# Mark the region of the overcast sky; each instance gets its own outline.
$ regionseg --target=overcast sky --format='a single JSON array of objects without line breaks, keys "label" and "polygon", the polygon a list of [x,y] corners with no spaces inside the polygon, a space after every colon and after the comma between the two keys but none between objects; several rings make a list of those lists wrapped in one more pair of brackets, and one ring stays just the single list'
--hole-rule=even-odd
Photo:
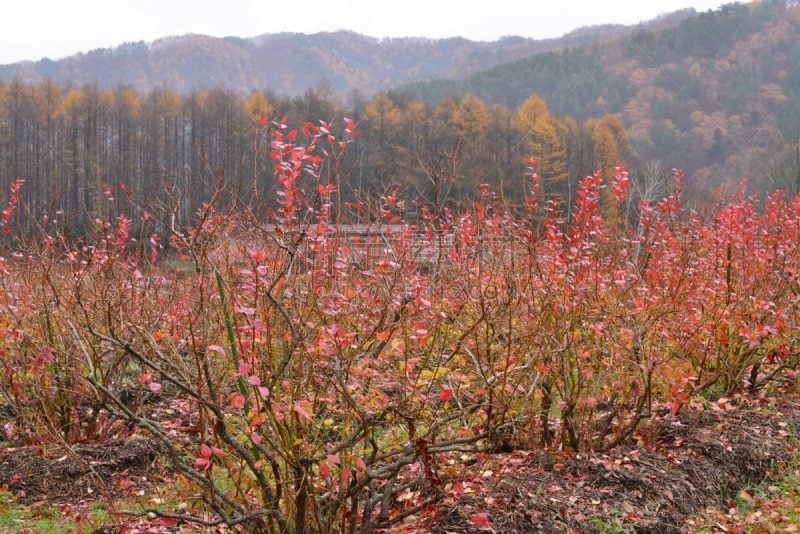
[{"label": "overcast sky", "polygon": [[556,37],[580,26],[608,23],[631,24],[682,8],[693,7],[701,11],[716,8],[728,0],[339,0],[8,0],[3,3],[0,24],[0,63],[45,57],[56,59],[78,52],[133,41],[151,41],[163,36],[198,33],[220,36],[233,35],[243,37],[285,31],[309,33],[345,29],[379,37],[413,36],[444,37],[459,35],[473,39],[493,40],[505,35],[519,35],[536,38]]}]

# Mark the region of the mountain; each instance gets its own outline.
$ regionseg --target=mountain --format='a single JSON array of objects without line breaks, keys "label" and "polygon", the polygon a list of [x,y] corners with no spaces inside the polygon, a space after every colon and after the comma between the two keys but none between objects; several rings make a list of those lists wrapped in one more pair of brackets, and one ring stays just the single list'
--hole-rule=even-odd
[{"label": "mountain", "polygon": [[459,80],[421,81],[404,86],[399,92],[430,102],[472,94],[491,104],[502,104],[515,108],[532,93],[538,93],[556,113],[580,119],[610,113],[620,115],[631,137],[639,165],[659,160],[666,168],[674,166],[690,171],[690,179],[697,189],[709,191],[720,185],[734,185],[743,177],[753,178],[760,188],[777,186],[800,190],[800,1],[766,0],[747,4],[729,4],[661,28],[643,28],[615,40],[539,54],[483,70]]},{"label": "mountain", "polygon": [[694,15],[695,11],[689,8],[638,26],[605,25],[580,28],[557,39],[537,40],[519,37],[507,37],[491,42],[473,41],[457,37],[445,39],[407,38],[379,39],[345,31],[307,35],[298,33],[266,34],[249,39],[234,37],[219,38],[202,35],[188,35],[164,38],[151,43],[138,42],[76,54],[60,60],[43,59],[0,66],[0,80],[18,79],[24,82],[36,83],[48,78],[60,83],[84,84],[95,83],[102,87],[129,85],[142,92],[160,86],[183,92],[220,85],[243,92],[266,87],[279,94],[294,96],[327,80],[337,92],[356,88],[365,93],[387,90],[405,82],[437,78],[458,78],[497,65],[568,46],[579,46],[621,37],[644,27],[675,22]]},{"label": "mountain", "polygon": [[[80,163],[80,157],[100,157],[103,147],[119,152],[113,142],[125,136],[141,141],[134,148],[153,158],[135,176],[163,175],[162,168],[184,170],[170,156],[179,144],[190,156],[198,146],[215,146],[216,159],[242,152],[252,119],[271,112],[290,115],[292,121],[347,116],[362,122],[363,136],[358,144],[358,184],[411,184],[416,190],[429,173],[441,173],[442,155],[459,153],[451,174],[460,188],[490,178],[506,184],[522,175],[521,157],[534,154],[520,119],[519,105],[536,93],[551,115],[548,138],[559,139],[567,171],[567,199],[577,178],[618,157],[660,184],[666,182],[662,170],[677,166],[688,172],[687,191],[699,202],[748,176],[753,192],[780,186],[800,191],[800,2],[796,0],[764,0],[747,4],[729,4],[701,14],[686,9],[637,26],[606,25],[579,29],[557,40],[538,41],[512,36],[493,42],[474,42],[464,39],[377,39],[348,32],[264,35],[250,39],[183,36],[98,50],[57,61],[44,60],[0,67],[0,159],[7,162],[0,175],[31,178],[41,171],[35,156],[47,145],[64,149],[62,174],[68,178],[78,168],[102,170],[94,161]],[[626,150],[606,150],[599,160],[585,142],[608,149],[609,133],[627,131]],[[49,77],[62,85],[8,83],[4,88],[2,79],[15,78],[32,82]],[[113,175],[127,176],[135,158],[131,155]],[[359,89],[346,103],[333,90]],[[164,144],[157,150],[145,147],[144,141]],[[251,94],[252,88],[272,88],[272,92]],[[327,80],[320,91],[307,90]],[[169,131],[155,128],[160,124],[171,124]],[[237,160],[230,157],[231,174]],[[516,182],[509,190],[522,191]]]}]

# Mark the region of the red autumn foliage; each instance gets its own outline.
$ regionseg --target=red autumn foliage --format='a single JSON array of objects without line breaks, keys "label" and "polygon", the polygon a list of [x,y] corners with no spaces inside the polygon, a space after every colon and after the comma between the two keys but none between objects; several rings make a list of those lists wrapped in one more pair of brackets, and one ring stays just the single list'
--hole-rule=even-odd
[{"label": "red autumn foliage", "polygon": [[[208,507],[223,523],[303,531],[386,528],[428,508],[442,496],[446,473],[439,467],[464,452],[492,452],[509,447],[561,447],[577,450],[606,450],[622,442],[662,406],[677,412],[699,394],[755,393],[770,384],[795,380],[798,357],[798,307],[800,300],[800,200],[775,193],[760,201],[740,193],[702,217],[681,207],[682,174],[676,171],[673,192],[658,203],[640,205],[636,219],[611,229],[601,216],[602,173],[584,178],[566,223],[555,203],[539,197],[539,180],[532,161],[530,193],[523,213],[514,213],[484,184],[471,207],[460,213],[431,207],[419,220],[404,222],[405,203],[396,192],[387,192],[377,206],[337,204],[341,158],[358,131],[348,120],[339,140],[332,124],[306,124],[301,132],[287,130],[285,118],[270,129],[277,201],[267,213],[245,206],[223,209],[206,204],[191,227],[169,222],[176,208],[150,209],[139,230],[124,216],[111,223],[96,221],[96,235],[75,243],[60,235],[48,235],[18,251],[15,261],[4,261],[0,305],[0,390],[18,414],[13,431],[16,440],[93,439],[119,431],[115,419],[126,419],[163,443],[177,472],[203,490]],[[168,429],[148,412],[143,393],[192,406],[192,425]],[[625,202],[629,178],[620,167],[612,184],[617,202]],[[131,235],[150,235],[168,232],[148,243],[133,242]],[[470,517],[475,526],[491,526],[485,512]],[[169,257],[158,258],[162,240],[174,249]]]}]

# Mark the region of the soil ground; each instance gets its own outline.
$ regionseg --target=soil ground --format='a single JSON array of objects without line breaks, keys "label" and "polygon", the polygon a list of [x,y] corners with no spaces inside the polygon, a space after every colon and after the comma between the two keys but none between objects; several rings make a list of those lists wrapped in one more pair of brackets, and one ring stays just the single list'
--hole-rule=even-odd
[{"label": "soil ground", "polygon": [[417,525],[436,533],[495,532],[626,532],[659,533],[740,531],[744,519],[735,512],[741,492],[760,483],[770,476],[777,476],[797,459],[797,437],[800,432],[800,401],[771,401],[749,403],[743,401],[737,406],[726,403],[714,403],[674,417],[667,415],[654,418],[637,436],[634,446],[620,447],[607,454],[566,454],[558,451],[530,452],[521,451],[479,458],[462,479],[456,493],[462,496],[442,503],[433,519]]},{"label": "soil ground", "polygon": [[[694,406],[681,415],[662,414],[655,417],[638,433],[632,443],[605,454],[572,454],[562,451],[515,451],[503,454],[465,455],[449,459],[449,464],[439,466],[449,496],[425,515],[411,516],[395,530],[408,532],[459,533],[484,532],[532,533],[591,532],[649,532],[658,533],[744,531],[748,517],[767,531],[796,532],[796,522],[791,516],[763,517],[750,508],[758,485],[768,477],[778,477],[790,466],[797,466],[798,453],[796,436],[800,435],[800,399],[739,399]],[[199,529],[150,515],[138,517],[122,512],[135,499],[153,501],[172,480],[153,441],[142,436],[101,443],[77,445],[68,449],[0,448],[0,530],[15,531],[12,525],[2,523],[3,513],[50,506],[74,520],[74,529],[84,532],[195,532]],[[101,519],[81,524],[80,517],[92,503],[110,503]],[[18,531],[45,532],[54,527],[42,527],[33,521],[21,521]]]}]

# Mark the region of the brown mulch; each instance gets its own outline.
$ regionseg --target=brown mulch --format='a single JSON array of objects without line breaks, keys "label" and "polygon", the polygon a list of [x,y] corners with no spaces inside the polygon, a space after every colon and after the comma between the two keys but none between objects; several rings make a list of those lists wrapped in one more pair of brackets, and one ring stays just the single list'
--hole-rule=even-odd
[{"label": "brown mulch", "polygon": [[125,494],[137,487],[150,487],[148,479],[158,472],[154,467],[159,450],[158,445],[154,440],[140,437],[105,442],[80,444],[67,448],[52,449],[45,451],[37,447],[27,447],[0,449],[0,487],[7,487],[21,504],[45,500],[50,504],[74,502],[81,499],[97,499]]},{"label": "brown mulch", "polygon": [[423,529],[442,534],[474,532],[544,533],[616,531],[651,533],[692,532],[689,522],[710,509],[727,508],[744,487],[758,483],[787,463],[796,452],[795,438],[800,432],[800,404],[794,403],[765,407],[720,409],[691,411],[676,417],[664,416],[654,419],[641,435],[639,446],[620,447],[608,454],[569,455],[556,451],[516,451],[510,454],[485,457],[478,462],[479,468],[462,479],[461,496],[443,504]]},{"label": "brown mulch", "polygon": [[[439,465],[449,496],[427,517],[396,526],[406,532],[465,533],[477,532],[540,533],[623,531],[662,533],[692,532],[691,525],[709,509],[729,509],[731,502],[744,487],[759,483],[797,455],[795,436],[800,435],[800,402],[759,402],[749,405],[743,399],[740,406],[712,404],[677,416],[660,414],[639,433],[637,443],[615,449],[608,454],[584,453],[577,455],[555,450],[515,451],[506,454],[466,455],[452,458],[449,465]],[[32,447],[0,449],[0,487],[7,487],[22,505],[44,501],[50,504],[111,498],[135,492],[149,494],[162,482],[158,443],[151,439],[136,437],[55,449]]]}]

